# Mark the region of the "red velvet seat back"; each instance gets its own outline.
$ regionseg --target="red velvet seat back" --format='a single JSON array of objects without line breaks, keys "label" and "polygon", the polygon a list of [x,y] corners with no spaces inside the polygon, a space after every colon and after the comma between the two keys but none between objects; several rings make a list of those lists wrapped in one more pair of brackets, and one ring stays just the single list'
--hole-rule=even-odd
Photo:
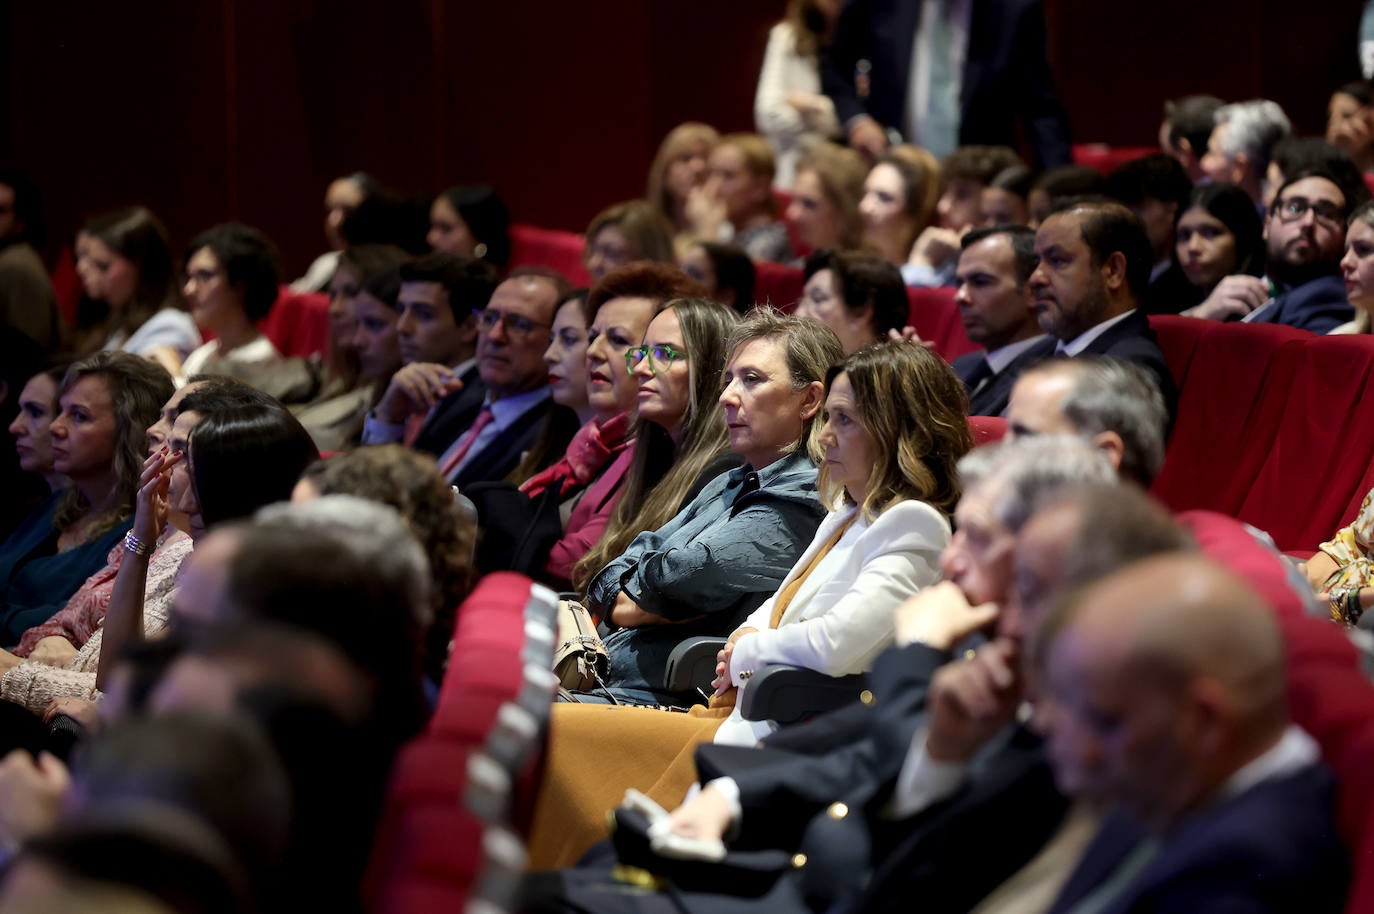
[{"label": "red velvet seat back", "polygon": [[1211,330],[1224,326],[1213,321],[1172,315],[1152,315],[1148,320],[1155,333],[1178,389],[1182,390],[1199,341]]},{"label": "red velvet seat back", "polygon": [[756,270],[755,295],[754,305],[770,306],[790,314],[801,297],[804,284],[802,269],[769,262],[760,262],[755,264]]},{"label": "red velvet seat back", "polygon": [[971,433],[975,447],[993,443],[999,442],[1006,436],[1007,424],[1005,418],[990,416],[970,416],[968,420]]},{"label": "red velvet seat back", "polygon": [[[1374,450],[1374,339],[1361,336],[1309,337],[1303,344],[1296,374],[1285,399],[1267,399],[1266,407],[1283,410],[1277,436],[1237,515],[1241,519],[1269,532],[1282,550],[1312,550],[1353,517],[1353,509],[1370,485],[1370,463]],[[1217,441],[1218,459],[1224,459],[1245,442]]]},{"label": "red velvet seat back", "polygon": [[306,357],[325,354],[328,344],[330,327],[328,314],[329,296],[324,293],[295,293],[283,285],[271,311],[259,324],[260,331],[269,338],[282,355]]},{"label": "red velvet seat back", "polygon": [[566,231],[546,229],[524,224],[515,224],[510,227],[510,237],[512,247],[509,268],[527,265],[545,266],[558,271],[577,286],[590,286],[590,278],[583,263],[584,240],[582,235]]},{"label": "red velvet seat back", "polygon": [[981,348],[967,338],[955,299],[955,289],[948,287],[935,287],[925,288],[907,287],[910,306],[907,324],[916,330],[922,340],[931,342],[938,353],[948,360]]},{"label": "red velvet seat back", "polygon": [[[1194,344],[1180,395],[1176,420],[1163,467],[1153,487],[1153,493],[1174,510],[1201,508],[1234,514],[1239,510],[1268,453],[1283,416],[1283,408],[1309,334],[1278,325],[1240,324],[1224,325],[1188,318],[1174,318],[1172,322],[1162,322],[1161,342],[1169,338],[1176,358],[1190,339]],[[1183,333],[1177,322],[1206,325],[1208,329],[1198,334]]]},{"label": "red velvet seat back", "polygon": [[1122,164],[1161,151],[1156,147],[1114,147],[1101,143],[1074,144],[1071,149],[1071,154],[1075,164],[1090,166],[1106,174]]}]

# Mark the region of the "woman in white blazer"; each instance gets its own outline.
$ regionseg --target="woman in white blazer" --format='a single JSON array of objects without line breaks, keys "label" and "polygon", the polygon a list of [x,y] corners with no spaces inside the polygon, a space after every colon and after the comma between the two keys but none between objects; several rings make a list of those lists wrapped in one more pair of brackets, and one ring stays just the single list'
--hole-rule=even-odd
[{"label": "woman in white blazer", "polygon": [[770,722],[746,722],[737,710],[750,678],[765,665],[780,663],[810,668],[834,677],[865,671],[893,639],[893,611],[903,600],[940,579],[939,556],[952,534],[949,521],[959,494],[955,464],[971,446],[959,381],[947,364],[924,347],[906,342],[888,342],[858,351],[833,373],[826,399],[826,421],[820,438],[825,454],[819,485],[833,508],[776,595],[763,603],[731,637],[718,662],[717,693],[738,687],[735,710],[713,737],[716,742],[752,744],[776,728]]},{"label": "woman in white blazer", "polygon": [[819,46],[828,41],[842,4],[837,0],[790,0],[784,20],[771,28],[755,98],[755,121],[757,130],[773,145],[777,166],[773,186],[785,190],[791,189],[798,158],[810,145],[838,137],[841,133],[833,102],[823,94],[818,62]]}]

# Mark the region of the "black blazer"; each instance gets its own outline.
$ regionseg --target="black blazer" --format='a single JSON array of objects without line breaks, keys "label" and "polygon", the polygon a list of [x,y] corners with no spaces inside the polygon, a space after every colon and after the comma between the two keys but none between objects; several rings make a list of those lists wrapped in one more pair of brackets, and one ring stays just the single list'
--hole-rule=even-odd
[{"label": "black blazer", "polygon": [[1275,298],[1275,307],[1255,322],[1281,324],[1324,335],[1337,326],[1353,319],[1354,311],[1347,298],[1343,279],[1340,274],[1318,278],[1283,292]]},{"label": "black blazer", "polygon": [[[973,0],[960,100],[959,145],[979,144],[1017,146],[1016,123],[1021,122],[1042,168],[1070,164],[1071,156],[1066,117],[1054,91],[1046,56],[1046,32],[1041,0]],[[911,58],[921,14],[921,0],[851,0],[841,14],[833,44],[820,56],[823,89],[834,101],[841,124],[860,114],[868,114],[887,127],[900,127],[904,120]],[[861,98],[855,90],[855,67],[861,59],[871,62],[868,96]]]},{"label": "black blazer", "polygon": [[[1007,409],[1012,388],[1021,373],[1046,358],[1046,348],[1043,344],[1029,347],[974,394],[973,389],[977,382],[971,383],[973,374],[986,356],[982,351],[967,353],[955,359],[951,364],[970,394],[969,416],[1001,416]],[[1053,352],[1053,345],[1048,350]]]},{"label": "black blazer", "polygon": [[562,457],[580,425],[578,418],[572,410],[554,403],[551,398],[547,398],[538,406],[532,408],[480,450],[474,453],[450,481],[461,489],[472,482],[504,480],[518,465],[526,452],[536,444],[546,417],[552,416],[551,438],[544,459],[538,469],[542,469]]},{"label": "black blazer", "polygon": [[[1106,356],[1123,361],[1135,363],[1148,370],[1155,378],[1164,397],[1171,421],[1176,412],[1177,402],[1177,388],[1172,374],[1145,313],[1138,308],[1131,316],[1113,326],[1089,344],[1083,353]],[[1053,339],[1047,342],[1047,357],[1053,355],[1056,343]]]},{"label": "black blazer", "polygon": [[412,446],[417,450],[431,454],[437,458],[471,426],[485,401],[487,389],[481,380],[478,369],[475,365],[461,376],[463,387],[440,401],[431,415],[422,426]]},{"label": "black blazer", "polygon": [[[1251,911],[1335,914],[1343,910],[1350,867],[1333,815],[1334,793],[1332,778],[1325,767],[1317,764],[1255,786],[1192,815],[1164,839],[1164,844],[1138,875],[1103,910],[1103,914],[1121,914],[1128,911]],[[1145,834],[1122,813],[1108,817],[1051,909],[1051,914],[1064,913],[1105,882]]]}]

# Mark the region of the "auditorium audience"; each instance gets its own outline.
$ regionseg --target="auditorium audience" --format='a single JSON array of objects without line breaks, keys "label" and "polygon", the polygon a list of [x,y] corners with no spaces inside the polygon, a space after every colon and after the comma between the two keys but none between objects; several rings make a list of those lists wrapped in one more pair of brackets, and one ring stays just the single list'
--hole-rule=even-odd
[{"label": "auditorium audience", "polygon": [[1015,151],[1003,146],[962,146],[947,155],[940,165],[941,190],[936,206],[937,224],[925,228],[916,239],[907,262],[901,269],[908,286],[952,286],[960,239],[967,231],[982,224],[984,219],[981,203],[982,191],[1005,169],[1021,163]]},{"label": "auditorium audience", "polygon": [[1328,119],[1325,134],[1325,140],[1348,154],[1362,173],[1374,172],[1374,86],[1367,79],[1341,85],[1332,95],[1328,107]]},{"label": "auditorium audience", "polygon": [[26,335],[43,353],[53,353],[61,347],[64,329],[53,286],[38,251],[45,239],[42,205],[38,187],[26,173],[12,165],[0,163],[0,327],[9,327]]},{"label": "auditorium audience", "polygon": [[1340,264],[1348,300],[1356,310],[1354,319],[1331,330],[1329,334],[1371,334],[1371,314],[1374,310],[1374,201],[1367,201],[1355,209],[1350,218],[1346,236],[1346,249]]},{"label": "auditorium audience", "polygon": [[88,236],[84,255],[78,259],[77,268],[87,296],[108,308],[108,315],[76,348],[80,355],[95,350],[120,350],[159,361],[172,375],[180,371],[182,360],[201,344],[201,338],[190,315],[179,308],[173,274],[174,269],[167,231],[155,215],[143,207],[130,207],[90,219],[83,227]]},{"label": "auditorium audience", "polygon": [[25,516],[44,498],[65,485],[65,479],[53,469],[50,426],[57,410],[56,394],[66,368],[38,370],[41,363],[35,344],[16,331],[0,330],[0,338],[18,343],[13,349],[0,342],[0,379],[4,395],[0,402],[0,421],[7,420],[7,430],[14,440],[13,447],[0,451],[0,484],[7,495],[0,505],[0,537],[7,537]]},{"label": "auditorium audience", "polygon": [[1233,185],[1218,183],[1202,184],[1192,192],[1176,226],[1176,258],[1186,278],[1200,292],[1199,303],[1212,294],[1224,277],[1231,275],[1261,276],[1264,271],[1264,247],[1262,221],[1248,195]]},{"label": "auditorium audience", "polygon": [[792,189],[800,158],[811,148],[841,136],[841,126],[836,117],[834,103],[822,92],[817,53],[830,41],[841,4],[838,0],[789,0],[783,20],[771,27],[754,100],[755,129],[772,145],[777,164],[774,186],[784,190]]},{"label": "auditorium audience", "polygon": [[867,165],[857,152],[827,143],[815,146],[802,155],[796,167],[796,176],[790,188],[791,198],[785,216],[805,247],[812,250],[823,248],[855,249],[861,245],[863,228],[858,207],[863,196]]},{"label": "auditorium audience", "polygon": [[863,246],[872,250],[890,263],[900,266],[906,263],[915,239],[933,220],[940,192],[939,163],[930,153],[915,147],[897,147],[879,156],[864,181],[864,192],[859,204],[859,214],[863,224]]},{"label": "auditorium audience", "polygon": [[683,355],[655,373],[658,362],[649,363],[647,351],[633,369],[641,390],[634,446],[635,456],[621,490],[620,497],[603,534],[572,570],[574,590],[583,591],[591,577],[624,552],[633,538],[645,530],[657,530],[688,506],[709,483],[740,464],[741,458],[730,450],[724,413],[718,402],[727,353],[727,340],[738,322],[734,313],[701,300],[679,300],[652,321],[644,343],[682,344]]},{"label": "auditorium audience", "polygon": [[876,255],[858,251],[834,251],[822,248],[807,257],[804,270],[805,286],[795,312],[797,316],[818,321],[834,331],[847,355],[864,347],[888,338],[889,331],[898,330],[905,325],[910,306],[900,272],[892,265]]},{"label": "auditorium audience", "polygon": [[1192,95],[1175,100],[1165,101],[1164,116],[1159,129],[1159,144],[1162,151],[1176,159],[1186,170],[1191,181],[1198,184],[1206,175],[1200,162],[1208,149],[1208,143],[1216,122],[1216,111],[1224,104],[1221,99],[1206,95]]},{"label": "auditorium audience", "polygon": [[1154,254],[1149,283],[1142,306],[1147,313],[1178,313],[1201,302],[1203,297],[1188,280],[1175,257],[1177,222],[1188,204],[1192,186],[1182,165],[1161,152],[1119,165],[1108,177],[1106,193],[1129,208],[1141,219]]},{"label": "auditorium audience", "polygon": [[472,559],[477,530],[472,518],[459,507],[431,459],[396,445],[364,446],[308,466],[291,497],[297,503],[325,495],[353,495],[394,508],[428,557],[432,619],[426,638],[425,671],[437,681],[443,674],[457,610],[468,594],[475,577]]},{"label": "auditorium audience", "polygon": [[671,264],[676,262],[672,227],[651,203],[641,200],[634,200],[607,207],[591,221],[585,235],[584,264],[594,283],[613,270],[639,261],[648,261]]},{"label": "auditorium audience", "polygon": [[[743,250],[733,245],[705,241],[692,243],[679,258],[679,264],[686,275],[704,288],[711,299],[725,305],[741,315],[755,307],[754,294],[756,279],[756,270],[753,262]],[[765,306],[777,306],[783,303],[759,302]]]},{"label": "auditorium audience", "polygon": [[605,640],[611,663],[601,693],[579,695],[579,700],[604,702],[609,698],[643,704],[692,704],[698,698],[665,692],[662,681],[668,654],[682,639],[699,634],[725,635],[775,590],[818,526],[823,511],[816,497],[815,439],[819,429],[825,372],[843,358],[839,342],[832,332],[815,322],[757,311],[732,331],[719,402],[724,409],[731,447],[747,464],[713,481],[681,512],[661,528],[642,533],[589,582],[586,605],[610,631]]},{"label": "auditorium audience", "polygon": [[1239,275],[1225,277],[1203,303],[1187,312],[1190,316],[1281,324],[1323,334],[1355,317],[1347,298],[1339,264],[1345,247],[1346,223],[1352,211],[1369,198],[1369,192],[1358,172],[1348,162],[1343,169],[1306,169],[1290,176],[1279,189],[1263,223],[1267,252],[1265,278]]},{"label": "auditorium audience", "polygon": [[649,170],[646,200],[669,225],[677,250],[693,238],[693,223],[688,212],[689,202],[700,208],[708,205],[704,189],[707,173],[707,162],[711,151],[719,140],[719,133],[707,124],[686,121],[670,131],[660,145]]},{"label": "auditorium audience", "polygon": [[1106,192],[1106,178],[1095,168],[1078,165],[1066,165],[1040,173],[1032,183],[1027,199],[1030,227],[1038,228],[1055,206],[1072,197],[1100,195]]},{"label": "auditorium audience", "polygon": [[380,185],[366,173],[358,172],[332,181],[326,189],[324,200],[324,236],[329,249],[313,261],[305,274],[291,283],[291,290],[299,294],[324,290],[328,287],[339,263],[340,254],[348,245],[343,232],[345,218],[360,206],[363,200],[380,192]]},{"label": "auditorium audience", "polygon": [[178,377],[221,373],[220,362],[232,362],[245,366],[274,361],[282,357],[270,340],[256,326],[270,313],[279,293],[280,269],[274,245],[256,229],[236,223],[222,223],[194,237],[186,249],[183,292],[197,326],[216,337],[190,353],[183,362]]},{"label": "auditorium audience", "polygon": [[58,390],[59,412],[50,425],[54,469],[70,482],[43,500],[0,547],[0,644],[15,645],[27,629],[46,620],[61,608],[86,578],[103,566],[107,553],[130,529],[144,451],[146,429],[157,420],[159,408],[172,394],[171,377],[158,365],[125,353],[101,352],[71,366]]},{"label": "auditorium audience", "polygon": [[[647,709],[556,707],[552,724],[554,734],[534,842],[564,844],[598,827],[629,785],[674,803],[694,778],[687,749],[703,740],[750,746],[777,728],[771,721],[746,721],[739,710],[751,676],[768,664],[789,664],[837,677],[867,671],[875,657],[892,642],[892,612],[903,599],[937,582],[939,556],[950,540],[949,518],[960,493],[955,463],[972,446],[957,380],[943,360],[914,342],[892,341],[858,352],[830,371],[824,424],[817,439],[826,456],[819,475],[820,495],[829,510],[812,540],[781,584],[731,635],[719,655],[710,707],[679,715]],[[612,765],[596,750],[604,739],[626,748],[626,762]]]},{"label": "auditorium audience", "polygon": [[1174,379],[1141,307],[1153,258],[1149,240],[1140,219],[1119,203],[1069,199],[1052,211],[1037,228],[1035,249],[1040,261],[1028,282],[1034,296],[1033,304],[1041,328],[1055,341],[1042,343],[1043,356],[1052,352],[1073,357],[1086,354],[1103,355],[1140,364],[1152,374],[1172,414],[1177,398]]},{"label": "auditorium audience", "polygon": [[1262,185],[1275,144],[1293,132],[1286,114],[1277,103],[1269,100],[1258,99],[1250,101],[1224,105],[1215,111],[1215,123],[1200,168],[1211,181],[1235,184],[1246,192],[1261,210],[1266,206],[1262,194]]},{"label": "auditorium audience", "polygon": [[[465,492],[475,503],[485,533],[478,564],[483,570],[512,569],[537,577],[564,591],[570,588],[573,568],[600,538],[611,516],[635,458],[635,429],[641,390],[629,361],[645,357],[646,331],[668,302],[694,292],[695,286],[676,268],[646,263],[617,269],[595,284],[587,296],[586,397],[592,416],[573,437],[563,454],[552,455],[550,465],[529,477],[515,492],[508,485],[470,486]],[[666,465],[650,466],[647,471],[656,479],[667,469]],[[671,357],[660,351],[660,367],[667,369]],[[685,351],[669,346],[675,353],[686,355]]]},{"label": "auditorium audience", "polygon": [[982,227],[1006,225],[1029,225],[1029,196],[1035,175],[1026,165],[1012,165],[1002,170],[984,187],[980,197],[980,206],[983,213]]},{"label": "auditorium audience", "polygon": [[430,209],[427,243],[435,251],[486,261],[500,271],[504,270],[510,258],[509,217],[505,203],[493,188],[484,185],[450,187],[435,197]]},{"label": "auditorium audience", "polygon": [[756,134],[736,133],[723,136],[710,153],[705,191],[715,206],[703,212],[693,223],[696,236],[704,240],[718,240],[735,244],[757,261],[790,262],[794,257],[786,227],[776,216],[777,204],[772,188],[775,172],[774,156],[766,140]]},{"label": "auditorium audience", "polygon": [[[1333,779],[1313,738],[1291,722],[1286,703],[1285,651],[1278,623],[1246,581],[1202,557],[1178,555],[1150,559],[1122,569],[1069,598],[1044,624],[1034,651],[1044,658],[1042,701],[1047,754],[1061,790],[1107,804],[1108,816],[1050,910],[1061,913],[1106,900],[1116,910],[1266,910],[1343,911],[1350,868],[1335,817]],[[1238,871],[1264,873],[1262,881],[1244,878]]]},{"label": "auditorium audience", "polygon": [[544,361],[547,366],[551,396],[554,402],[575,412],[582,423],[589,421],[593,414],[588,402],[586,352],[588,344],[586,310],[588,289],[582,288],[568,293],[558,304],[550,331],[550,343],[544,354]]},{"label": "auditorium audience", "polygon": [[1044,358],[1043,334],[1037,321],[1028,279],[1037,266],[1034,231],[1022,225],[1004,225],[996,227],[975,229],[963,236],[956,274],[957,287],[955,297],[966,336],[984,350],[956,357],[951,363],[969,395],[969,415],[1000,416],[1005,412],[1013,385],[1022,372]]}]

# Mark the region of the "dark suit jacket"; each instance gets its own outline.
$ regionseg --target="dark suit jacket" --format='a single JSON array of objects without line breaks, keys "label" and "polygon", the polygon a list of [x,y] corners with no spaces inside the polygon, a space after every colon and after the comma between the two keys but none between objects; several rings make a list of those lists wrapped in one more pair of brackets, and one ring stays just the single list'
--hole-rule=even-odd
[{"label": "dark suit jacket", "polygon": [[[973,0],[960,101],[959,144],[1017,145],[1016,123],[1020,119],[1042,167],[1062,166],[1071,162],[1067,124],[1062,107],[1055,96],[1046,57],[1045,21],[1040,0]],[[834,43],[821,57],[823,91],[833,99],[841,124],[865,112],[887,127],[900,127],[904,121],[911,55],[921,14],[921,0],[852,0],[841,14]],[[862,59],[871,62],[869,94],[862,99],[855,90],[855,66]]]},{"label": "dark suit jacket", "polygon": [[1275,298],[1275,307],[1255,322],[1281,324],[1324,335],[1339,325],[1354,319],[1354,310],[1347,298],[1343,278],[1338,274],[1316,279],[1284,291]]},{"label": "dark suit jacket", "polygon": [[982,351],[967,353],[955,359],[951,364],[970,394],[969,416],[1001,416],[1007,408],[1012,388],[1020,373],[1046,358],[1046,346],[1030,346],[974,394],[971,376],[985,356]]},{"label": "dark suit jacket", "polygon": [[480,377],[478,369],[475,365],[461,376],[463,387],[440,401],[421,429],[413,444],[414,449],[439,457],[460,436],[470,427],[485,401],[487,390]]},{"label": "dark suit jacket", "polygon": [[1150,283],[1147,289],[1142,307],[1147,314],[1177,314],[1202,302],[1205,296],[1202,289],[1191,284],[1176,260],[1157,278]]},{"label": "dark suit jacket", "polygon": [[573,411],[546,398],[544,402],[528,411],[517,421],[505,429],[479,451],[473,454],[468,461],[450,481],[460,489],[472,483],[505,479],[519,464],[524,454],[538,443],[546,419],[551,422],[548,446],[537,469],[541,469],[561,458],[581,424]]},{"label": "dark suit jacket", "polygon": [[[816,732],[835,743],[814,756],[802,754],[808,748],[791,744],[799,752],[704,745],[696,752],[702,778],[729,774],[739,786],[743,815],[737,848],[776,847],[800,850],[807,864],[784,877],[795,885],[772,893],[762,907],[742,899],[738,910],[800,911],[802,898],[814,911],[838,907],[853,912],[908,911],[917,897],[922,911],[964,912],[1022,866],[1048,841],[1061,822],[1068,803],[1056,790],[1038,738],[1021,726],[1010,727],[974,760],[967,785],[950,798],[907,819],[893,822],[882,816],[915,731],[924,723],[924,707],[931,676],[950,656],[916,644],[883,653],[869,679],[878,704],[869,712],[846,708],[824,717],[838,720]],[[721,904],[721,895],[700,896],[686,890],[677,896],[687,910],[727,914],[737,906]],[[869,726],[862,736],[854,728],[866,720]]]},{"label": "dark suit jacket", "polygon": [[[1318,765],[1263,783],[1194,814],[1164,839],[1162,848],[1102,913],[1202,911],[1334,914],[1343,909],[1349,875],[1348,862],[1333,815],[1333,780],[1324,766]],[[1051,909],[1051,914],[1064,913],[1106,881],[1144,835],[1125,815],[1115,814],[1106,820]]]},{"label": "dark suit jacket", "polygon": [[[1084,353],[1104,356],[1137,364],[1149,371],[1159,385],[1171,418],[1175,415],[1177,403],[1177,389],[1171,372],[1146,315],[1138,308],[1131,316],[1110,328],[1089,344]],[[1055,341],[1049,340],[1047,346],[1047,357],[1054,353]]]}]

